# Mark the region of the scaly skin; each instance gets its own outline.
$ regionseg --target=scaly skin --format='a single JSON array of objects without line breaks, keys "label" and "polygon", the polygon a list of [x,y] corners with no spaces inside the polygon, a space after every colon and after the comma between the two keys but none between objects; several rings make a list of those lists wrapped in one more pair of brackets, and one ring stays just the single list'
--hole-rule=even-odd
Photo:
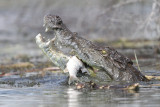
[{"label": "scaly skin", "polygon": [[[53,47],[52,42],[52,40],[47,41],[43,38],[41,34],[38,34],[35,39],[37,44],[39,47],[43,52],[46,56],[48,56],[49,59],[58,67],[62,70],[65,70],[67,62],[69,61],[69,56],[65,55],[60,52],[54,49],[57,49]],[[52,48],[51,46],[52,45]]]},{"label": "scaly skin", "polygon": [[78,36],[74,33],[69,30],[65,25],[59,16],[53,15],[46,15],[44,18],[44,26],[46,27],[46,31],[51,30],[55,31],[54,32],[55,37],[53,41],[55,46],[60,50],[63,52],[63,48],[64,49],[68,49],[68,52],[66,53],[64,52],[66,54],[71,54],[75,55],[85,63],[93,67],[104,69],[108,75],[111,79],[116,80],[134,81],[147,81],[146,77],[139,71],[131,65],[133,64],[131,60],[118,52],[114,49],[109,47],[98,47],[91,42]]},{"label": "scaly skin", "polygon": [[69,77],[70,75],[69,79],[68,84],[71,84],[74,80],[78,80],[79,81],[78,77],[77,79],[77,74],[80,70],[83,73],[88,73],[88,71],[86,67],[87,67],[89,66],[85,66],[82,61],[77,58],[76,56],[70,57],[58,51],[58,49],[54,46],[53,41],[53,39],[51,40],[46,41],[44,37],[43,38],[41,34],[38,34],[35,39],[37,44],[39,47],[48,58],[58,67],[65,72],[69,72]]},{"label": "scaly skin", "polygon": [[[56,47],[53,48],[53,44],[52,47],[50,47],[53,41],[51,40],[47,41],[43,38],[41,34],[38,34],[35,39],[37,44],[42,51],[43,51],[46,56],[48,56],[51,61],[57,66],[63,70],[65,69],[67,62],[71,59],[66,55],[65,55],[62,53],[56,50]],[[97,89],[116,89],[120,90],[118,89],[123,90],[137,90],[139,86],[139,84],[137,83],[132,84],[120,85],[98,85],[95,83],[91,81],[90,82],[86,82],[84,79],[84,82],[80,83],[76,83],[76,89],[80,90],[87,89],[91,90],[94,89],[94,90]],[[79,68],[78,66],[77,68]]]}]

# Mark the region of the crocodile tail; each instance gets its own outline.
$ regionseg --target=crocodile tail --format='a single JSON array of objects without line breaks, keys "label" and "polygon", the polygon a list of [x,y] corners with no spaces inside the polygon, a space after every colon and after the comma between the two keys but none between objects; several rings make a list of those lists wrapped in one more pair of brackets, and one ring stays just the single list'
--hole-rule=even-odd
[{"label": "crocodile tail", "polygon": [[69,86],[72,82],[77,81],[81,81],[75,76],[70,76],[68,82]]}]

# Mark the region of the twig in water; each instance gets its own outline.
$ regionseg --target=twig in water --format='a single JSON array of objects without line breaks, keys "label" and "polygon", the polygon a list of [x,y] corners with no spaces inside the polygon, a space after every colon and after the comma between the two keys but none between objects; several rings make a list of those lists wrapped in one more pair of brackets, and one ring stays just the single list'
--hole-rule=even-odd
[{"label": "twig in water", "polygon": [[135,57],[138,68],[141,73],[141,69],[140,69],[137,57],[135,50],[134,51]]}]

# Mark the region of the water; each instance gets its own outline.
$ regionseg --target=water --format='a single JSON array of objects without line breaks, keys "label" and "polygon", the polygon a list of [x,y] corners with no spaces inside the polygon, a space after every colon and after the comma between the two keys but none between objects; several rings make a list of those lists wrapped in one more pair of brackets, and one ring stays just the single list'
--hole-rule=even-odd
[{"label": "water", "polygon": [[155,106],[159,107],[160,89],[158,88],[149,88],[145,89],[145,88],[140,89],[140,91],[136,93],[135,92],[112,90],[95,90],[84,92],[76,90],[72,87],[66,86],[57,85],[49,84],[51,85],[37,87],[17,88],[11,87],[13,88],[1,88],[0,91],[0,106],[5,107],[33,107],[50,107],[54,106],[63,107],[69,106],[67,107],[77,107],[94,106],[92,107],[99,106],[104,107],[108,106],[112,107],[116,106],[121,107],[127,107],[129,106],[134,107],[132,106],[141,107],[147,107],[145,106],[151,107],[149,106],[155,107]]},{"label": "water", "polygon": [[[0,78],[0,82],[6,82],[10,81],[14,82],[10,84],[4,84],[6,83],[0,84],[0,107],[54,107],[86,107],[90,106],[94,107],[98,106],[103,107],[109,106],[110,107],[129,107],[127,106],[134,107],[159,107],[160,101],[159,103],[160,95],[160,86],[156,86],[144,88],[145,87],[142,88],[137,92],[130,90],[115,90],[111,89],[109,90],[76,90],[74,86],[69,86],[64,84],[68,75],[61,73],[57,72],[50,73],[52,72],[48,72],[43,76],[39,75],[39,73],[35,72],[27,73],[22,76],[24,77],[20,77],[20,75],[15,75],[5,76]],[[156,68],[152,67],[153,70],[149,69],[149,66],[144,68],[149,70],[144,73],[153,73],[151,74],[159,73]],[[152,83],[159,84],[160,82],[158,81],[152,81],[154,82],[149,82]]]}]

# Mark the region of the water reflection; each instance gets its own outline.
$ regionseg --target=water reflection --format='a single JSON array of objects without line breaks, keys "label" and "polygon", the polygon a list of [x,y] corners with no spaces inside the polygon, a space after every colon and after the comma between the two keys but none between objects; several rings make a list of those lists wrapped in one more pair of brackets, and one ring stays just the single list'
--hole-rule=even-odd
[{"label": "water reflection", "polygon": [[69,87],[66,91],[68,104],[68,107],[72,107],[74,106],[78,107],[89,106],[87,105],[94,106],[107,106],[105,105],[114,106],[118,105],[120,106],[122,104],[126,104],[124,105],[130,104],[134,102],[138,99],[140,98],[139,93],[135,92],[136,91],[122,90],[86,90],[88,91],[80,90],[76,90],[73,88]]},{"label": "water reflection", "polygon": [[68,88],[67,92],[68,96],[68,100],[67,98],[68,102],[68,107],[74,107],[72,106],[78,107],[80,105],[78,99],[79,99],[79,95],[82,93],[78,91],[73,89],[74,88]]},{"label": "water reflection", "polygon": [[112,107],[116,106],[121,107],[135,106],[138,107],[150,105],[151,106],[155,106],[159,105],[160,92],[159,88],[141,88],[139,92],[129,91],[125,90],[90,90],[84,91],[80,90],[76,90],[72,87],[64,86],[59,85],[47,84],[47,86],[43,86],[30,88],[18,88],[12,87],[12,89],[1,88],[0,91],[0,106],[7,107],[35,107],[37,106],[42,107],[50,107],[54,106],[63,107],[67,106],[70,107],[78,107],[95,106],[99,106],[103,107],[107,106]]}]

